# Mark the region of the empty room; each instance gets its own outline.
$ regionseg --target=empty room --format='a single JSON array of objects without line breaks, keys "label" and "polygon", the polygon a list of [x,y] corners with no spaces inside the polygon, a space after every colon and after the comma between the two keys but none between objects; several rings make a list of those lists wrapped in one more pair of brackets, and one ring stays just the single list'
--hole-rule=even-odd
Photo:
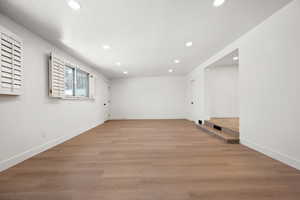
[{"label": "empty room", "polygon": [[120,0],[0,0],[0,200],[200,200],[300,200],[300,195],[300,95],[300,0]]}]

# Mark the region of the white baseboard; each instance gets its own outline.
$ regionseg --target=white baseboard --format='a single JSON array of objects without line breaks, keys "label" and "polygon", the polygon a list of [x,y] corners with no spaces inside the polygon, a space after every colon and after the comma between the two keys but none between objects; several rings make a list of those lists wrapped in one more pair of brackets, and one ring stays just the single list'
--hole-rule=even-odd
[{"label": "white baseboard", "polygon": [[262,146],[249,141],[250,140],[241,139],[240,142],[243,145],[255,150],[259,152],[283,163],[299,170],[300,170],[300,161],[290,157],[286,155],[269,149],[270,148],[262,147]]},{"label": "white baseboard", "polygon": [[56,146],[81,134],[100,125],[104,123],[105,122],[101,122],[101,123],[93,127],[88,129],[85,131],[75,134],[69,135],[65,135],[41,145],[36,147],[34,147],[26,151],[16,155],[8,159],[4,160],[0,162],[0,172],[1,172],[22,162],[38,154]]},{"label": "white baseboard", "polygon": [[141,119],[145,120],[150,119],[148,120],[154,119],[152,120],[161,119],[186,119],[186,116],[182,114],[173,114],[175,115],[170,114],[162,115],[164,114],[156,115],[145,115],[133,114],[129,114],[131,115],[121,116],[114,116],[110,119],[115,120],[136,120]]}]

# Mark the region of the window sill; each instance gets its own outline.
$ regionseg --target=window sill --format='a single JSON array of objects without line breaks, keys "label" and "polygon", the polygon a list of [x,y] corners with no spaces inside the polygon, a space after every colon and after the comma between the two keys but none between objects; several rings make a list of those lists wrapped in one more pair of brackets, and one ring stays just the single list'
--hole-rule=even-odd
[{"label": "window sill", "polygon": [[64,100],[84,100],[82,101],[87,100],[93,100],[96,98],[84,97],[80,97],[70,96],[66,96],[61,98]]}]

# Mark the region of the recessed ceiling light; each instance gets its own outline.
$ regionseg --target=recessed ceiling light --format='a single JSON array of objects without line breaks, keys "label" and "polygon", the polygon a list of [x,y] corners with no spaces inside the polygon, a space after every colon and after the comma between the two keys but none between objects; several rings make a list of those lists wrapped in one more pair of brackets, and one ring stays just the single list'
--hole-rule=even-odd
[{"label": "recessed ceiling light", "polygon": [[169,69],[168,71],[169,73],[173,73],[175,71],[173,69]]},{"label": "recessed ceiling light", "polygon": [[174,60],[174,63],[178,64],[179,62],[180,64],[180,60],[176,60],[178,59]]},{"label": "recessed ceiling light", "polygon": [[191,47],[193,44],[193,42],[189,41],[191,42],[187,42],[186,45],[185,43],[186,47]]},{"label": "recessed ceiling light", "polygon": [[214,0],[214,3],[213,4],[215,7],[219,7],[225,3],[225,0]]},{"label": "recessed ceiling light", "polygon": [[102,48],[106,50],[108,50],[112,48],[108,45],[103,45]]},{"label": "recessed ceiling light", "polygon": [[82,7],[80,5],[77,1],[73,0],[68,0],[68,3],[69,7],[76,11],[80,9]]},{"label": "recessed ceiling light", "polygon": [[121,66],[121,63],[119,62],[116,63],[117,66]]},{"label": "recessed ceiling light", "polygon": [[239,60],[239,57],[235,56],[237,57],[233,57],[233,59],[234,61]]},{"label": "recessed ceiling light", "polygon": [[124,71],[123,74],[128,74],[128,72],[126,71]]}]

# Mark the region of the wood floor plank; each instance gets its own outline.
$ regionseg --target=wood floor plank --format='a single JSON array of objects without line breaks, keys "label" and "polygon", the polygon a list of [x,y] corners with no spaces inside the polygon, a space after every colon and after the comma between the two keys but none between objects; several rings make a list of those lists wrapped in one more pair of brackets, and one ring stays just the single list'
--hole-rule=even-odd
[{"label": "wood floor plank", "polygon": [[193,123],[185,120],[125,120],[123,121],[110,121],[85,133],[32,158],[10,169],[0,173],[0,200],[83,200],[160,200],[197,200],[201,199],[210,200],[280,200],[300,200],[300,172],[292,168],[241,145],[229,145],[210,136],[196,128]]}]

